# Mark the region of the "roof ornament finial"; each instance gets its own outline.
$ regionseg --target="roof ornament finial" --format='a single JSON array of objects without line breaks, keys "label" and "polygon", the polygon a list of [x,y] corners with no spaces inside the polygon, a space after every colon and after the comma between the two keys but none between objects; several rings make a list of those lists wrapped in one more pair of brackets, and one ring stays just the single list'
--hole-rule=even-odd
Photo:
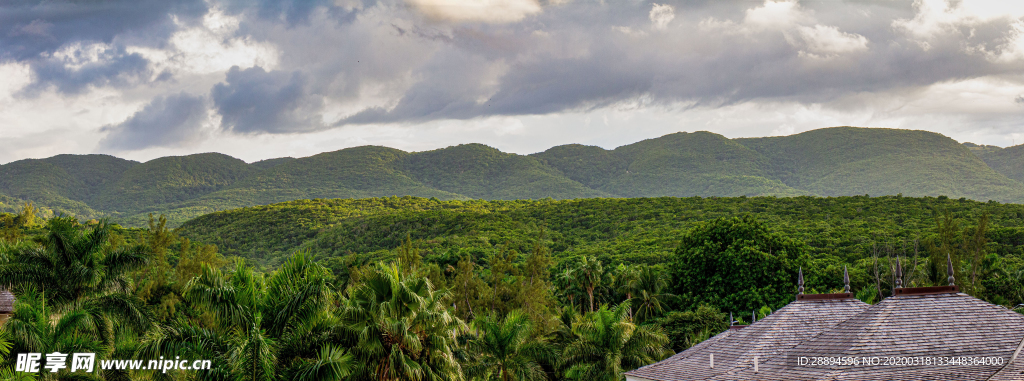
[{"label": "roof ornament finial", "polygon": [[756,323],[756,310],[752,310],[752,317],[751,324]]},{"label": "roof ornament finial", "polygon": [[902,288],[902,267],[898,256],[897,255],[896,259],[895,288]]},{"label": "roof ornament finial", "polygon": [[802,266],[801,266],[798,273],[798,295],[802,295],[804,292],[804,279],[802,271]]},{"label": "roof ornament finial", "polygon": [[848,266],[844,265],[844,279],[843,277],[844,285],[844,293],[850,293],[851,291],[850,284],[850,280],[847,267]]},{"label": "roof ornament finial", "polygon": [[947,265],[948,281],[948,285],[950,286],[954,286],[955,284],[954,272],[953,267],[949,253],[947,253]]},{"label": "roof ornament finial", "polygon": [[733,313],[731,312],[730,311],[729,320],[729,325],[732,326],[734,325],[735,321],[733,317]]}]

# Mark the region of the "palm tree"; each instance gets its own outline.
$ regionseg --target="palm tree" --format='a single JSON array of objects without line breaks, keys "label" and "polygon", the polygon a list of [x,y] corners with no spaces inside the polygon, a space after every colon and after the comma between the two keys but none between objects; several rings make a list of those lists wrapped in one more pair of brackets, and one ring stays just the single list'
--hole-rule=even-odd
[{"label": "palm tree", "polygon": [[[35,374],[23,372],[15,372],[13,368],[8,367],[0,369],[0,380],[17,381],[28,381],[35,380]],[[0,328],[0,357],[2,357],[1,363],[8,363],[9,361],[8,356],[10,355],[13,345],[11,336],[7,329]]]},{"label": "palm tree", "polygon": [[[630,265],[620,264],[615,270],[615,286],[620,292],[625,293],[626,300],[631,300],[634,296],[642,291],[640,288],[640,267],[635,265]],[[629,309],[629,316],[633,318],[632,310],[632,306]]]},{"label": "palm tree", "polygon": [[607,284],[607,277],[602,264],[597,258],[589,256],[584,256],[576,270],[577,279],[586,291],[589,298],[589,311],[594,312],[594,293],[596,289]]},{"label": "palm tree", "polygon": [[566,268],[556,275],[553,283],[559,293],[567,298],[571,307],[578,310],[576,298],[579,294],[581,300],[582,298],[583,290],[580,289],[578,280],[577,282],[578,275],[575,268]]},{"label": "palm tree", "polygon": [[[42,245],[24,244],[0,245],[0,284],[12,286],[17,292],[30,287],[45,294],[50,305],[58,310],[92,298],[98,304],[113,307],[107,311],[116,314],[137,324],[146,324],[140,301],[130,296],[130,283],[126,274],[147,265],[146,247],[140,246],[112,248],[108,242],[110,235],[110,225],[104,220],[89,231],[81,229],[74,217],[57,217],[47,221],[48,232]],[[123,309],[126,313],[118,313]]]},{"label": "palm tree", "polygon": [[668,282],[665,278],[663,273],[654,268],[647,266],[642,266],[637,271],[632,285],[632,289],[635,293],[630,303],[638,306],[634,317],[637,322],[642,322],[647,320],[664,311],[663,302],[667,299],[677,299],[675,295],[663,292],[668,286]]},{"label": "palm tree", "polygon": [[329,344],[338,338],[332,328],[335,324],[333,316],[334,295],[329,285],[331,272],[317,263],[307,253],[297,252],[284,263],[282,268],[268,278],[239,263],[231,274],[225,275],[219,270],[204,266],[200,275],[189,282],[184,291],[184,300],[199,308],[212,312],[215,322],[214,326],[202,326],[196,322],[180,320],[168,326],[158,327],[145,338],[139,352],[142,357],[173,356],[210,359],[217,368],[198,374],[200,378],[214,380],[225,379],[257,381],[283,379],[340,379],[347,376],[353,366],[351,355]]},{"label": "palm tree", "polygon": [[382,381],[403,380],[463,380],[462,370],[453,353],[457,346],[456,337],[465,330],[465,324],[447,310],[451,294],[446,290],[435,291],[427,278],[403,272],[401,263],[379,264],[362,278],[362,282],[350,288],[348,299],[344,301],[340,320],[343,329],[348,333],[357,364],[353,379]]},{"label": "palm tree", "polygon": [[668,348],[669,340],[659,327],[647,325],[635,326],[628,317],[628,301],[610,309],[605,305],[598,310],[576,319],[572,324],[572,332],[577,338],[565,348],[560,361],[567,379],[595,381],[619,381],[623,379],[622,373],[626,370],[632,369],[655,362],[668,356],[671,352]]},{"label": "palm tree", "polygon": [[474,358],[465,369],[466,375],[481,380],[516,381],[526,381],[547,380],[546,374],[539,362],[549,360],[553,357],[551,347],[544,341],[531,339],[532,324],[528,316],[519,310],[513,310],[501,320],[494,313],[473,321],[473,325],[479,333],[467,343],[467,348]]},{"label": "palm tree", "polygon": [[[105,352],[105,342],[110,339],[110,322],[98,316],[95,311],[84,308],[69,308],[63,314],[58,314],[41,293],[29,288],[24,291],[16,301],[14,313],[4,324],[4,330],[9,336],[10,343],[7,347],[10,353],[50,353],[54,352],[69,353],[96,353],[101,359]],[[37,376],[47,379],[66,375],[66,372],[53,375],[42,368]]]}]

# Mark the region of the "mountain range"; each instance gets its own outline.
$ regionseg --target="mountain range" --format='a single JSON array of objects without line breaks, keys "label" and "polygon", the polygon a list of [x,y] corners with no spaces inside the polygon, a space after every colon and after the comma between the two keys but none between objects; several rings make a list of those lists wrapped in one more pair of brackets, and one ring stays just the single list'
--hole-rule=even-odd
[{"label": "mountain range", "polygon": [[466,144],[418,153],[377,146],[361,146],[299,158],[279,158],[250,163],[217,152],[159,158],[142,163],[106,155],[60,155],[44,159],[26,159],[0,165],[0,211],[17,211],[25,201],[31,201],[45,214],[70,214],[85,218],[108,217],[127,226],[144,225],[149,213],[166,214],[172,225],[215,211],[301,199],[322,198],[359,198],[405,195],[442,199],[510,199],[690,196],[827,196],[868,195],[942,196],[1024,204],[1024,145],[1005,148],[963,143],[933,132],[874,128],[836,127],[779,137],[730,139],[710,132],[676,133],[611,149],[575,144],[558,146],[528,156],[508,153],[480,144]]}]

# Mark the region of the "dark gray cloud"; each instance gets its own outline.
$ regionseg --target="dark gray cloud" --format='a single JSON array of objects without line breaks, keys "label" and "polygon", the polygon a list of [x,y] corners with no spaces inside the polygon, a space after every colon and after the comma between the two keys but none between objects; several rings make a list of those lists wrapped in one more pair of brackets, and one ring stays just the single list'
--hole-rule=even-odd
[{"label": "dark gray cloud", "polygon": [[202,123],[207,117],[208,113],[204,98],[183,93],[158,97],[123,122],[117,125],[105,126],[100,130],[108,134],[100,141],[99,148],[117,151],[136,150],[159,146],[178,146],[199,141],[202,137]]},{"label": "dark gray cloud", "polygon": [[18,60],[34,58],[43,53],[50,53],[68,44],[78,42],[112,42],[116,37],[129,34],[133,40],[150,39],[158,43],[175,30],[171,16],[177,16],[184,21],[202,16],[208,11],[204,0],[121,0],[87,1],[58,0],[46,1],[14,0],[0,3],[0,59],[13,59]]},{"label": "dark gray cloud", "polygon": [[[14,61],[30,63],[35,75],[33,90],[52,85],[60,92],[75,93],[90,85],[112,85],[125,84],[124,79],[141,73],[148,62],[140,56],[123,53],[124,44],[143,46],[161,46],[177,28],[171,17],[177,17],[180,22],[193,22],[208,11],[204,0],[126,0],[80,1],[65,0],[41,1],[15,0],[0,3],[0,61]],[[96,43],[112,45],[105,54],[107,61],[91,63],[81,70],[76,70],[63,60],[53,58],[54,53]]]},{"label": "dark gray cloud", "polygon": [[68,59],[61,57],[50,57],[33,60],[29,64],[33,72],[33,82],[22,90],[21,94],[30,96],[48,88],[54,88],[58,91],[65,94],[77,94],[92,86],[125,86],[147,80],[149,76],[148,61],[138,54],[128,53],[122,48],[110,48],[99,52],[97,61],[71,66]]},{"label": "dark gray cloud", "polygon": [[215,107],[222,117],[221,125],[224,129],[239,133],[282,133],[312,131],[322,127],[321,117],[319,112],[322,107],[322,98],[317,98],[309,93],[308,78],[300,72],[265,71],[261,66],[242,70],[235,66],[227,74],[226,83],[220,83],[213,87],[211,94]]},{"label": "dark gray cloud", "polygon": [[[333,0],[226,0],[221,2],[229,12],[233,14],[251,13],[263,19],[267,20],[283,22],[290,26],[307,23],[311,14],[321,9],[325,10],[330,13],[332,17],[338,20],[350,20],[356,14],[351,7],[345,7],[337,6]],[[352,1],[361,7],[374,4],[376,1],[361,1]]]}]

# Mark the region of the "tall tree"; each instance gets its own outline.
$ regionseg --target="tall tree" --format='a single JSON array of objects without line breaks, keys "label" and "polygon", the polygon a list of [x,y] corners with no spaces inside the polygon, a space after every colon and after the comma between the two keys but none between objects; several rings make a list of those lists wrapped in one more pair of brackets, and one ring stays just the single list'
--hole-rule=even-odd
[{"label": "tall tree", "polygon": [[682,298],[684,304],[693,307],[705,303],[719,306],[725,310],[748,311],[767,305],[773,308],[779,308],[792,300],[798,268],[809,259],[808,248],[805,244],[769,230],[767,225],[746,214],[741,218],[723,218],[700,224],[683,236],[670,265],[670,277],[674,283],[674,293]]},{"label": "tall tree", "polygon": [[668,287],[668,282],[663,272],[655,268],[648,266],[639,266],[637,267],[631,290],[636,294],[630,299],[631,305],[636,305],[636,313],[634,317],[637,322],[643,322],[656,316],[665,311],[665,301],[678,299],[675,295],[665,292]]},{"label": "tall tree", "polygon": [[622,372],[659,361],[672,353],[668,348],[669,340],[660,327],[652,325],[636,326],[628,317],[628,301],[613,308],[604,305],[598,310],[575,319],[572,324],[572,332],[576,338],[563,351],[560,361],[566,379],[597,381],[618,381],[623,380]]},{"label": "tall tree", "polygon": [[[4,330],[10,333],[11,353],[50,353],[54,352],[69,353],[96,353],[98,358],[105,358],[113,341],[113,324],[103,316],[103,312],[95,306],[80,307],[76,305],[66,307],[60,312],[48,303],[42,292],[29,288],[19,294],[14,313],[4,325]],[[47,377],[54,378],[46,369],[41,369],[36,375],[41,378]],[[67,370],[55,376],[67,376]]]},{"label": "tall tree", "polygon": [[465,368],[466,376],[481,380],[512,381],[535,381],[548,379],[540,363],[553,359],[553,349],[542,339],[531,336],[532,324],[528,315],[519,310],[513,310],[502,319],[493,313],[480,318],[473,322],[476,334],[467,344],[468,351],[471,355],[471,360]]},{"label": "tall tree", "polygon": [[451,289],[453,296],[455,307],[455,312],[458,317],[466,321],[472,320],[478,308],[483,302],[483,298],[491,292],[487,284],[480,277],[475,270],[477,265],[468,257],[464,257],[460,259],[455,268],[455,276],[451,283]]},{"label": "tall tree", "polygon": [[110,226],[103,220],[90,230],[82,229],[72,217],[58,217],[48,221],[46,226],[48,230],[42,245],[28,244],[0,245],[0,284],[9,284],[18,295],[36,293],[45,299],[45,311],[55,319],[65,315],[70,311],[85,311],[95,327],[95,336],[104,345],[112,345],[111,331],[115,325],[129,327],[137,332],[143,332],[151,323],[152,317],[142,301],[131,294],[131,283],[125,274],[144,265],[147,257],[143,246],[112,248],[108,243],[110,236]]},{"label": "tall tree", "polygon": [[608,284],[609,278],[600,260],[591,256],[583,256],[575,272],[577,275],[577,279],[581,286],[586,290],[589,301],[589,311],[593,313],[594,309],[595,290]]},{"label": "tall tree", "polygon": [[203,326],[194,321],[181,320],[158,329],[147,336],[139,353],[146,357],[175,356],[212,359],[215,369],[202,375],[205,379],[272,380],[318,375],[328,378],[338,379],[349,374],[353,366],[351,355],[337,349],[330,344],[338,339],[333,330],[334,293],[328,285],[333,276],[326,268],[315,263],[307,253],[297,252],[268,278],[239,263],[229,275],[209,266],[203,266],[202,273],[187,285],[184,294],[185,301],[213,313],[215,320],[213,326]]},{"label": "tall tree", "polygon": [[554,311],[557,303],[552,292],[552,284],[550,280],[550,269],[554,261],[551,257],[548,249],[545,244],[545,234],[542,229],[532,250],[526,257],[522,267],[522,277],[520,284],[517,303],[528,316],[532,324],[535,334],[547,334],[554,326]]},{"label": "tall tree", "polygon": [[402,264],[393,263],[388,265],[380,264],[361,276],[360,283],[350,287],[339,317],[341,327],[348,335],[357,364],[353,374],[354,379],[380,381],[421,380],[434,381],[463,379],[462,370],[453,353],[457,346],[457,336],[466,330],[465,324],[446,309],[452,295],[446,290],[434,290],[427,278],[404,273]]}]

